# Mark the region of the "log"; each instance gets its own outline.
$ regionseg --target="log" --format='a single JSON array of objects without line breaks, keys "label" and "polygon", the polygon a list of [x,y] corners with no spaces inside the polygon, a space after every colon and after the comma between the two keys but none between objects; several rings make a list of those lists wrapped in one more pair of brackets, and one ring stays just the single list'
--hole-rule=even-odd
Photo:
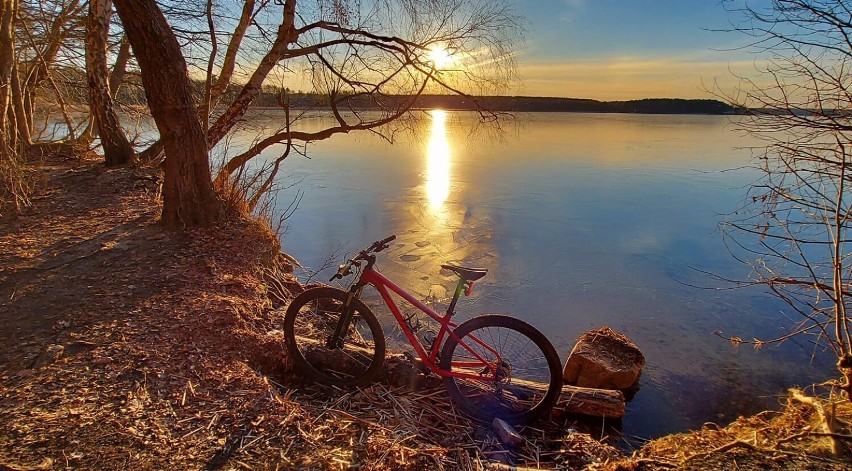
[{"label": "log", "polygon": [[621,391],[587,388],[565,385],[552,413],[557,417],[567,414],[579,414],[610,418],[622,418],[625,414],[626,408],[624,395]]},{"label": "log", "polygon": [[[610,390],[564,385],[559,398],[552,412],[554,416],[558,417],[568,414],[579,414],[609,418],[620,418],[624,416],[626,409],[624,394],[618,390]],[[542,392],[546,391],[547,385],[542,383],[538,383],[514,379],[512,386],[522,389],[530,389]]]},{"label": "log", "polygon": [[[597,389],[566,385],[562,387],[562,392],[552,412],[556,418],[569,414],[579,414],[609,418],[619,418],[624,416],[626,408],[622,391]],[[401,386],[415,390],[441,386],[443,380],[435,375],[426,375],[427,368],[416,358],[409,354],[401,353],[389,353],[386,357],[383,370],[375,380],[396,386]],[[318,360],[323,363],[340,366],[346,363],[347,356],[337,355],[322,348],[317,348],[305,353],[312,357],[312,361]],[[542,394],[546,391],[547,384],[513,379],[512,384],[504,386],[508,389],[515,388],[518,393],[518,397],[522,397],[532,391]],[[317,340],[300,338],[300,342],[319,345]]]}]

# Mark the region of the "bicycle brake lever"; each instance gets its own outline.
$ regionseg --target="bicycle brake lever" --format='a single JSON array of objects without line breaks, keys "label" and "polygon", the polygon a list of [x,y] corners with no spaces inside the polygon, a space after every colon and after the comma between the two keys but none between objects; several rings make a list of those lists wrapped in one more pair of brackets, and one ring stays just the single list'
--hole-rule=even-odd
[{"label": "bicycle brake lever", "polygon": [[350,262],[343,264],[339,265],[337,273],[329,279],[329,283],[337,279],[342,279],[346,275],[350,274],[351,272],[349,269],[349,263],[354,263],[358,266],[357,262],[350,261]]}]

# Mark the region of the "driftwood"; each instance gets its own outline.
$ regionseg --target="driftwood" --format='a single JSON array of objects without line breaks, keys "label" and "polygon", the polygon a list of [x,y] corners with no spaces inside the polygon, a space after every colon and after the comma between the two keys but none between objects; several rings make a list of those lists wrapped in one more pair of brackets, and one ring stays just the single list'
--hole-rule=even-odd
[{"label": "driftwood", "polygon": [[[610,418],[619,418],[624,416],[626,407],[623,392],[615,390],[598,389],[564,385],[560,396],[552,412],[556,417],[567,414],[579,414]],[[520,389],[536,390],[544,393],[547,388],[546,384],[514,379],[511,386]]]},{"label": "driftwood", "polygon": [[836,403],[832,400],[829,404],[831,408],[830,412],[826,410],[822,403],[816,398],[805,396],[801,390],[793,389],[789,389],[790,399],[806,404],[812,407],[817,411],[819,418],[819,427],[823,429],[823,434],[829,442],[832,455],[837,456],[840,452],[840,447],[838,441],[834,436],[837,431],[837,424],[835,419],[836,415],[835,413]]},{"label": "driftwood", "polygon": [[[553,410],[553,414],[558,417],[567,414],[579,414],[610,418],[619,418],[625,415],[625,399],[621,391],[597,389],[572,386],[563,386],[562,393]],[[389,353],[386,357],[383,370],[375,380],[395,386],[402,386],[415,390],[442,386],[443,380],[435,375],[427,374],[428,369],[416,358],[409,354]],[[310,356],[312,361],[333,365],[345,368],[346,355],[337,355],[324,349],[309,349],[304,355]],[[517,380],[513,380],[511,387],[516,388],[520,391],[533,390],[544,393],[547,384]],[[319,343],[314,340],[305,339],[305,343]]]},{"label": "driftwood", "polygon": [[574,386],[563,386],[561,396],[553,410],[553,414],[557,416],[567,414],[580,414],[610,418],[620,418],[624,416],[626,408],[624,395],[621,391],[586,388]]}]

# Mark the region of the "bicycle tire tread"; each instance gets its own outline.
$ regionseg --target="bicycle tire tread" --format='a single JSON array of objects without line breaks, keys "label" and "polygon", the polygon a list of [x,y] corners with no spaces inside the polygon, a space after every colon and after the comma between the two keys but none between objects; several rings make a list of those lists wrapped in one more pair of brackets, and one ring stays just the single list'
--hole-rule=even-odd
[{"label": "bicycle tire tread", "polygon": [[382,368],[384,360],[386,346],[382,328],[374,313],[360,299],[354,298],[352,302],[354,308],[369,327],[374,343],[375,352],[371,363],[364,373],[355,377],[344,379],[326,374],[316,368],[303,356],[299,347],[299,341],[295,332],[295,322],[303,306],[311,302],[325,298],[343,301],[349,296],[348,292],[332,287],[315,287],[305,291],[293,299],[287,309],[284,320],[284,334],[286,351],[293,361],[294,367],[304,376],[318,383],[347,387],[359,386],[369,382],[377,375]]},{"label": "bicycle tire tread", "polygon": [[[532,408],[517,414],[501,415],[495,416],[513,423],[529,423],[540,417],[551,409],[558,399],[562,388],[562,372],[561,363],[557,352],[545,335],[531,325],[519,319],[504,315],[481,315],[473,318],[459,325],[454,331],[457,338],[462,339],[471,332],[486,327],[503,327],[523,334],[539,348],[547,361],[550,379],[544,398]],[[479,420],[490,420],[494,417],[470,401],[461,391],[454,378],[446,376],[445,383],[448,393],[455,404],[465,413]],[[440,365],[443,370],[450,371],[453,354],[458,342],[449,336],[442,348]]]}]

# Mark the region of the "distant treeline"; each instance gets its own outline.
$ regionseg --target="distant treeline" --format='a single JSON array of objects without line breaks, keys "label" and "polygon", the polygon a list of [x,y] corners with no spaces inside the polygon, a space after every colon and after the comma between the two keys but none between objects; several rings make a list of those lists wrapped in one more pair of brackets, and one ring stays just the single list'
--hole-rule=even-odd
[{"label": "distant treeline", "polygon": [[[700,99],[649,99],[622,101],[601,101],[585,99],[546,97],[502,96],[478,97],[473,99],[452,95],[423,95],[417,98],[414,107],[430,109],[437,108],[452,110],[476,110],[481,107],[493,111],[542,112],[585,112],[608,113],[684,114],[735,114],[736,109],[718,100]],[[348,105],[358,109],[368,109],[382,107],[392,108],[411,97],[402,96],[394,97],[384,96],[381,104],[353,97],[349,101]],[[291,106],[298,108],[323,108],[322,96],[305,93],[290,93],[288,98]],[[260,103],[266,101],[261,98]]]},{"label": "distant treeline", "polygon": [[620,101],[600,101],[589,99],[559,98],[550,97],[489,97],[488,102],[491,107],[496,107],[501,110],[551,112],[587,112],[610,113],[678,114],[732,114],[736,112],[734,108],[718,100],[700,99],[671,99],[667,98]]},{"label": "distant treeline", "polygon": [[[526,112],[580,112],[613,113],[678,114],[735,114],[737,110],[718,100],[696,99],[647,99],[624,101],[600,101],[588,99],[548,97],[498,96],[478,97],[471,99],[455,95],[422,95],[415,100],[414,108],[431,109],[438,108],[450,110],[476,110],[481,107],[491,111]],[[282,89],[276,86],[264,85],[253,102],[253,106],[264,108],[278,108],[283,100],[293,108],[306,109],[329,109],[328,95]],[[379,99],[354,96],[337,96],[348,102],[340,108],[369,109],[397,109],[409,100],[410,96],[383,96]],[[146,98],[138,77],[130,74],[118,93],[118,102],[125,105],[145,104]],[[67,97],[69,104],[86,105],[88,99],[84,89],[78,86],[86,83],[85,71],[65,68],[63,75],[71,88],[79,87],[80,93]],[[233,101],[239,93],[240,86],[232,86],[224,93],[223,102]],[[204,92],[204,82],[195,80],[193,84],[196,94],[200,97]],[[52,97],[48,94],[45,98],[48,102]]]}]

